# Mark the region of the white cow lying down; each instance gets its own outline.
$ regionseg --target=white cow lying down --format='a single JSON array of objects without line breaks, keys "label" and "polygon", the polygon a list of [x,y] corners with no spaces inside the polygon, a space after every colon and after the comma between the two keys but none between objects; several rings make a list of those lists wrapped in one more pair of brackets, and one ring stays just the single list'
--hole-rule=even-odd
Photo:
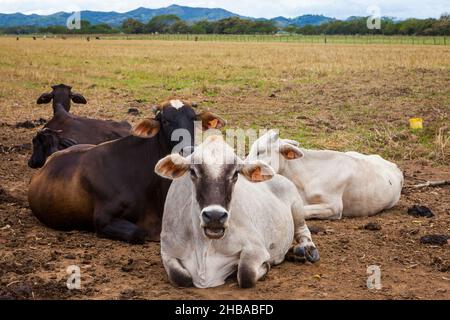
[{"label": "white cow lying down", "polygon": [[403,184],[403,175],[397,165],[386,160],[377,155],[365,155],[355,152],[341,152],[325,150],[309,150],[297,147],[299,142],[279,138],[275,131],[271,130],[253,143],[246,161],[262,160],[271,165],[276,172],[290,179],[296,186],[305,204],[306,219],[339,219],[343,216],[348,217],[369,216],[394,206],[399,200]]},{"label": "white cow lying down", "polygon": [[313,262],[320,258],[304,220],[303,203],[293,183],[284,177],[275,174],[271,167],[260,161],[250,163],[244,162],[236,156],[232,148],[225,143],[221,136],[210,136],[189,156],[185,158],[177,154],[172,154],[160,160],[155,167],[155,172],[164,177],[174,180],[169,190],[164,209],[161,238],[161,254],[164,266],[171,282],[178,286],[193,286],[204,288],[218,286],[224,283],[227,277],[237,272],[239,287],[251,287],[269,271],[270,265],[282,263],[295,237],[298,244],[293,247],[293,254]]}]

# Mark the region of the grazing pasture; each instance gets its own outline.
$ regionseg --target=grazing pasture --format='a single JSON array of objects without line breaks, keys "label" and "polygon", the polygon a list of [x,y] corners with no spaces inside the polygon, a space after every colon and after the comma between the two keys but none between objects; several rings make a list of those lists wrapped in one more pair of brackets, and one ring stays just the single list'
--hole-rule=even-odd
[{"label": "grazing pasture", "polygon": [[[42,39],[2,37],[0,56],[0,298],[127,299],[226,299],[230,298],[297,299],[365,298],[370,299],[450,299],[450,245],[421,244],[420,238],[426,234],[450,234],[450,186],[415,188],[409,186],[431,180],[450,180],[450,46],[413,45],[234,42],[123,40]],[[406,187],[397,206],[373,217],[330,221],[309,221],[321,259],[317,264],[285,262],[271,269],[265,280],[257,283],[256,288],[244,290],[238,288],[235,279],[213,289],[175,288],[169,283],[161,262],[158,243],[149,242],[142,246],[101,239],[90,233],[54,231],[45,227],[31,214],[26,197],[29,180],[35,171],[27,167],[33,135],[52,114],[51,105],[36,105],[36,99],[51,86],[60,83],[69,84],[87,99],[87,105],[72,105],[72,114],[104,119],[125,120],[133,124],[152,114],[150,106],[172,95],[197,102],[200,111],[208,109],[228,120],[228,128],[279,128],[282,137],[298,140],[303,147],[378,154],[398,164],[404,172]],[[367,268],[370,264],[381,267],[382,290],[367,290]],[[66,267],[77,264],[81,269],[81,290],[68,291]],[[430,218],[407,215],[407,209],[415,204],[428,206],[435,216]],[[408,120],[414,117],[424,118],[424,130],[410,130]]]}]

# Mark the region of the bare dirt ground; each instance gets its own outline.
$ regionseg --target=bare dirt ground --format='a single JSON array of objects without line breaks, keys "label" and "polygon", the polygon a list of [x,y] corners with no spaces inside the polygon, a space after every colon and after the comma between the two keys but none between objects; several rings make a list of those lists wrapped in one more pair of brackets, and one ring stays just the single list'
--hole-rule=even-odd
[{"label": "bare dirt ground", "polygon": [[[135,246],[99,238],[88,232],[61,232],[46,228],[32,214],[27,205],[27,185],[34,172],[26,164],[31,152],[31,138],[41,125],[31,128],[15,128],[18,122],[50,117],[50,107],[38,107],[33,103],[39,94],[47,90],[50,83],[63,82],[70,83],[72,79],[58,70],[50,79],[42,80],[39,70],[49,73],[54,69],[42,64],[28,73],[23,70],[25,65],[35,65],[46,51],[44,47],[36,48],[36,58],[25,47],[19,48],[8,39],[7,43],[22,60],[13,68],[11,63],[0,64],[2,75],[0,94],[0,264],[0,299],[295,299],[450,299],[450,244],[434,245],[421,244],[419,239],[426,234],[450,234],[450,186],[415,189],[406,188],[398,205],[374,217],[336,221],[310,221],[309,226],[320,230],[313,237],[322,257],[318,264],[299,264],[286,262],[272,268],[268,276],[253,289],[239,290],[235,279],[231,279],[223,286],[211,289],[175,288],[168,282],[160,259],[158,242]],[[74,106],[73,113],[104,118],[127,119],[134,123],[150,114],[148,105],[166,95],[173,94],[194,100],[227,118],[231,127],[279,127],[284,135],[297,139],[308,146],[379,153],[398,164],[404,171],[407,186],[430,180],[450,180],[448,146],[438,139],[438,129],[448,124],[450,97],[449,50],[424,47],[372,47],[368,49],[337,46],[335,60],[310,56],[303,46],[249,45],[243,49],[243,44],[200,44],[201,48],[190,48],[187,56],[217,49],[226,56],[244,72],[253,66],[251,59],[239,50],[257,51],[261,48],[286,59],[294,53],[304,57],[314,65],[297,81],[281,71],[271,76],[283,84],[279,86],[253,84],[261,75],[256,73],[240,84],[226,82],[219,74],[209,75],[211,82],[191,85],[193,89],[165,90],[148,88],[148,101],[135,100],[143,94],[118,83],[112,90],[110,83],[92,88],[93,83],[105,81],[94,77],[92,68],[71,84],[88,98],[88,107]],[[344,67],[347,55],[369,60],[364,53],[379,51],[388,56],[394,49],[405,54],[399,61],[376,57],[373,63],[380,67],[365,71],[362,66]],[[82,290],[70,290],[66,288],[68,265],[78,265],[81,269]],[[382,290],[367,290],[367,267],[371,265],[380,265]],[[90,51],[91,57],[97,55],[109,62],[116,58],[107,52],[118,43],[105,41]],[[157,55],[163,63],[171,64],[174,47],[192,44],[160,42],[157,47],[168,56]],[[407,209],[414,204],[427,205],[435,214],[433,218],[414,217],[407,214]],[[407,125],[408,118],[418,114],[425,118],[426,128],[423,133],[411,132]],[[147,45],[143,42],[137,42],[123,54],[135,59]],[[142,115],[135,118],[125,112],[132,106],[140,108]],[[199,60],[193,70],[212,71]],[[364,228],[370,221],[380,225],[380,230],[369,230]],[[224,85],[217,87],[212,82],[215,78]],[[323,47],[312,47],[313,51],[322,52]]]}]

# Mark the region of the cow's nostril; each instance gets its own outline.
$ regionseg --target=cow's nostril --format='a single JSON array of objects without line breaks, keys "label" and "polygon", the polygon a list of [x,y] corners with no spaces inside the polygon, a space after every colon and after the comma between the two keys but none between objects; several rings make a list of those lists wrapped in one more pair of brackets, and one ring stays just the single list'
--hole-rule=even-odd
[{"label": "cow's nostril", "polygon": [[228,217],[228,213],[227,212],[223,212],[220,217],[219,221],[223,223],[227,218]]},{"label": "cow's nostril", "polygon": [[206,211],[205,210],[202,214],[203,218],[205,221],[206,222],[207,222],[211,219],[211,215],[210,212]]}]

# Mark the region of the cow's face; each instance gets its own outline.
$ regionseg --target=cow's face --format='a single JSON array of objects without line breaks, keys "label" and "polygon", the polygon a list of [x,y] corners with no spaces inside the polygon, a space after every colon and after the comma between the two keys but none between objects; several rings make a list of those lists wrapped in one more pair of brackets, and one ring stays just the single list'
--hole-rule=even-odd
[{"label": "cow's face", "polygon": [[191,156],[185,158],[178,154],[172,154],[160,160],[155,168],[155,172],[160,175],[167,178],[172,179],[188,174],[193,186],[193,194],[201,212],[193,213],[199,215],[200,226],[205,236],[211,239],[219,239],[225,236],[231,217],[230,207],[232,201],[234,188],[240,174],[252,182],[260,182],[270,179],[274,174],[272,168],[266,164],[260,161],[252,162],[244,162],[236,156],[232,148],[225,143],[221,136],[210,136],[197,148]]},{"label": "cow's face", "polygon": [[32,154],[28,162],[29,167],[34,169],[42,167],[45,163],[48,157],[55,152],[76,144],[74,140],[60,137],[61,131],[58,131],[47,128],[42,129],[44,130],[39,131],[36,135],[32,140],[33,148]]},{"label": "cow's face", "polygon": [[195,134],[194,129],[194,121],[201,121],[203,130],[212,128],[219,129],[225,126],[225,121],[219,117],[210,112],[203,112],[199,114],[196,114],[191,103],[179,100],[169,100],[153,108],[156,113],[155,119],[159,121],[161,125],[161,129],[168,141],[171,148],[178,146],[180,151],[185,147],[194,146],[194,138]]},{"label": "cow's face", "polygon": [[285,161],[295,160],[303,157],[303,152],[298,147],[298,142],[286,139],[280,139],[278,133],[272,130],[271,130],[259,138],[252,144],[247,160],[250,161],[261,160],[267,163],[278,173],[283,170]]},{"label": "cow's face", "polygon": [[70,111],[71,101],[75,103],[82,104],[86,104],[87,102],[85,98],[81,94],[73,92],[71,87],[63,84],[54,85],[51,92],[42,94],[37,100],[37,104],[44,104],[48,103],[53,100],[53,105],[60,104],[63,106],[66,111]]}]

